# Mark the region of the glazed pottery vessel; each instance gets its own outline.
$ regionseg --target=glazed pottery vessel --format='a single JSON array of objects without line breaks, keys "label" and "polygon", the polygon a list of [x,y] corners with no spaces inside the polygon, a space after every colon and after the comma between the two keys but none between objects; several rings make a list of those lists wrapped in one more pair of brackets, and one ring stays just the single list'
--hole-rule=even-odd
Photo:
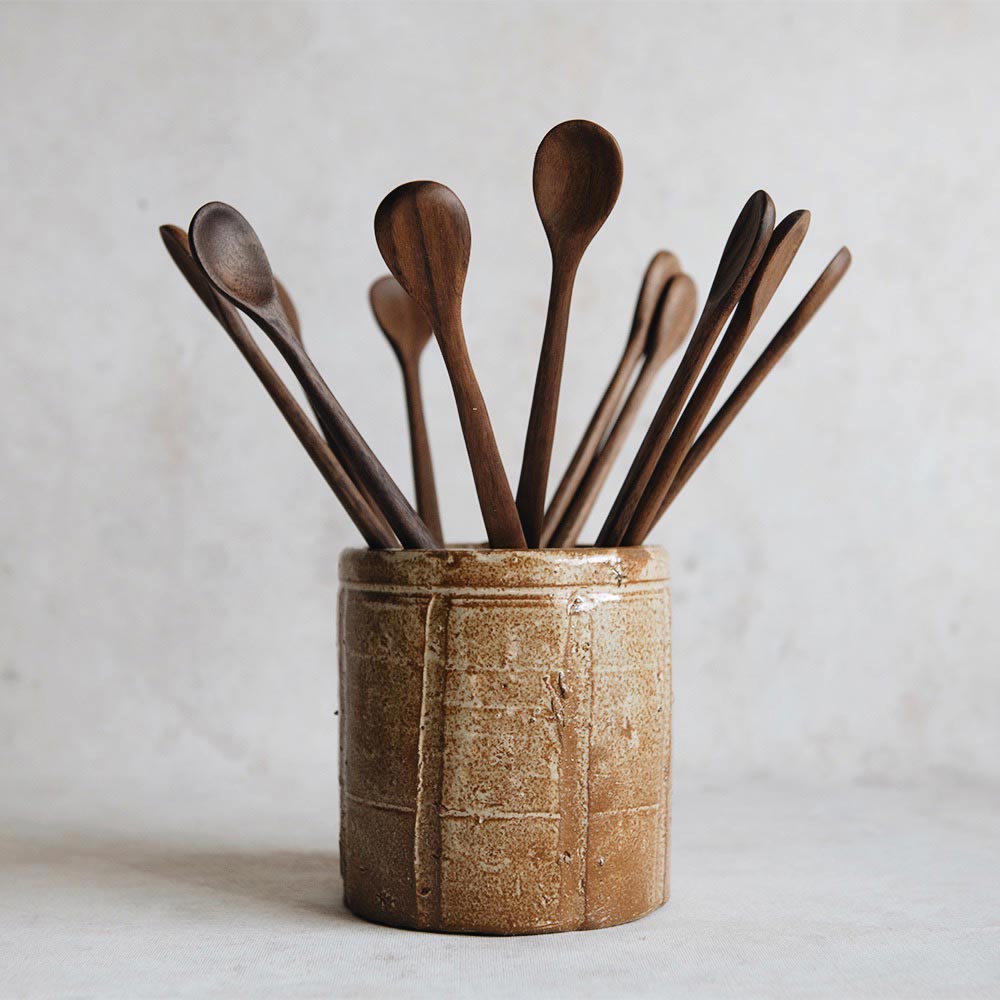
[{"label": "glazed pottery vessel", "polygon": [[666,553],[655,546],[617,549],[533,550],[448,549],[436,551],[345,550],[340,559],[339,638],[340,655],[341,859],[346,905],[357,915],[386,924],[427,930],[498,934],[535,933],[605,927],[636,919],[665,903],[669,890],[671,692],[668,569]]}]

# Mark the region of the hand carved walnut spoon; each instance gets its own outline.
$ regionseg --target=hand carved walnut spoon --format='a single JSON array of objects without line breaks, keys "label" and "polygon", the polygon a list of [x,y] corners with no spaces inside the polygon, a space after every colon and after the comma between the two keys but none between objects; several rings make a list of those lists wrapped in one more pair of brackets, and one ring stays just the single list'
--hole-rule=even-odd
[{"label": "hand carved walnut spoon", "polygon": [[376,320],[396,356],[402,370],[410,436],[411,452],[418,513],[440,542],[443,538],[434,474],[422,398],[419,371],[420,356],[434,333],[423,312],[392,275],[386,275],[373,283],[369,291],[370,305]]},{"label": "hand carved walnut spoon", "polygon": [[256,375],[370,547],[375,548],[391,548],[397,545],[395,537],[380,513],[370,508],[348,475],[256,344],[236,310],[217,294],[191,255],[187,234],[179,227],[167,225],[160,227],[161,237],[171,257],[191,287],[229,335]]},{"label": "hand carved walnut spoon", "polygon": [[550,245],[552,261],[552,277],[545,328],[525,442],[517,496],[517,506],[529,547],[538,547],[542,537],[547,485],[556,421],[570,306],[576,273],[583,254],[612,211],[621,188],[623,169],[622,154],[612,134],[590,121],[576,120],[556,125],[543,139],[535,156],[533,182],[536,205]]},{"label": "hand carved walnut spoon", "polygon": [[293,332],[277,295],[269,262],[258,237],[244,217],[233,208],[221,202],[211,202],[199,209],[192,220],[188,235],[193,255],[216,290],[249,316],[268,336],[283,356],[317,410],[326,431],[336,439],[341,459],[352,475],[376,501],[405,548],[437,548],[437,542],[372,451],[333,395]]},{"label": "hand carved walnut spoon", "polygon": [[376,211],[374,228],[378,247],[390,271],[426,314],[440,347],[452,385],[489,543],[494,548],[524,548],[525,539],[484,401],[468,353],[461,316],[462,296],[471,248],[471,233],[466,212],[457,196],[448,187],[432,181],[415,181],[400,186],[386,196]]}]

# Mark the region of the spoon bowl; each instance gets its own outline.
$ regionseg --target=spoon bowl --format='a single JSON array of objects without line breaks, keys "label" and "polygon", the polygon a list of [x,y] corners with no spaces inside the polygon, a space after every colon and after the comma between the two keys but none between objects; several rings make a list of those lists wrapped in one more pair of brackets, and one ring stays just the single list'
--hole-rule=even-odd
[{"label": "spoon bowl", "polygon": [[536,206],[551,247],[555,250],[577,244],[580,255],[605,222],[617,201],[623,178],[623,159],[617,142],[609,132],[595,123],[584,120],[571,120],[552,127],[539,145],[534,162],[533,185]]},{"label": "spoon bowl", "polygon": [[376,321],[400,361],[418,359],[434,334],[426,314],[393,276],[385,275],[374,282],[369,291],[369,302]]},{"label": "spoon bowl", "polygon": [[229,206],[221,202],[211,202],[201,208],[192,220],[191,243],[195,257],[213,284],[237,305],[252,310],[260,310],[274,303],[277,297],[273,273],[265,252],[255,232],[245,218]]}]

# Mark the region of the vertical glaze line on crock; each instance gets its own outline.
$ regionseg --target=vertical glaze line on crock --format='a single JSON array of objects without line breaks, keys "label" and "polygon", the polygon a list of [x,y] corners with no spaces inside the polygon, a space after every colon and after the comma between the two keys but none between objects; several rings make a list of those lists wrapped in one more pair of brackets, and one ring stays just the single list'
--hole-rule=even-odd
[{"label": "vertical glaze line on crock", "polygon": [[420,929],[512,934],[609,926],[637,918],[665,902],[669,891],[670,679],[669,600],[666,554],[655,547],[602,550],[540,550],[347,551],[341,556],[339,616],[341,684],[341,861],[347,906],[360,915],[383,923]]}]

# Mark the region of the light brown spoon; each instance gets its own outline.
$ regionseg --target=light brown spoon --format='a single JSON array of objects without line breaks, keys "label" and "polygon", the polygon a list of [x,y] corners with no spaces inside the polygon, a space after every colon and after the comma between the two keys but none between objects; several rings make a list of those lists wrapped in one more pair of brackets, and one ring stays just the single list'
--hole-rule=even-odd
[{"label": "light brown spoon", "polygon": [[517,507],[529,547],[538,547],[542,537],[547,485],[556,421],[571,298],[577,270],[583,254],[614,208],[622,183],[623,163],[619,146],[611,134],[591,121],[575,120],[556,125],[542,140],[534,161],[533,185],[536,205],[548,239],[552,260],[552,277],[545,328],[525,442],[517,496]]},{"label": "light brown spoon", "polygon": [[471,233],[465,209],[455,194],[448,187],[432,181],[416,181],[399,186],[380,203],[375,216],[375,236],[380,251],[391,273],[426,314],[440,347],[452,386],[489,542],[492,548],[524,548],[525,540],[484,400],[468,354],[462,320],[462,295],[470,257]]},{"label": "light brown spoon", "polygon": [[765,250],[774,225],[774,207],[769,195],[759,190],[745,204],[729,236],[702,312],[676,373],[671,381],[598,537],[597,545],[610,548],[620,544],[669,436],[703,366],[724,325],[747,286]]},{"label": "light brown spoon", "polygon": [[282,355],[316,408],[325,429],[339,444],[338,454],[354,480],[362,484],[376,501],[405,548],[436,548],[436,541],[372,451],[333,395],[292,330],[279,300],[267,256],[256,234],[244,217],[233,208],[221,202],[211,202],[199,209],[192,220],[188,235],[193,255],[216,290],[249,316],[268,336]]},{"label": "light brown spoon", "polygon": [[742,409],[746,403],[837,286],[850,267],[851,255],[845,246],[834,257],[786,321],[693,444],[672,483],[658,514],[659,520]]},{"label": "light brown spoon", "polygon": [[669,281],[661,297],[653,327],[650,332],[645,361],[624,405],[597,456],[588,469],[564,516],[553,535],[550,543],[552,547],[573,547],[637,418],[642,405],[665,362],[679,347],[689,333],[695,315],[697,296],[693,280],[687,274],[678,274]]},{"label": "light brown spoon", "polygon": [[695,438],[736,359],[786,274],[808,231],[810,216],[809,211],[801,210],[790,214],[775,228],[762,259],[739,304],[726,332],[677,423],[663,451],[623,540],[626,545],[640,545],[654,524],[671,483]]},{"label": "light brown spoon", "polygon": [[160,235],[172,259],[197,295],[227,332],[256,375],[370,547],[375,548],[393,548],[398,543],[384,518],[370,508],[348,475],[256,344],[236,310],[217,294],[191,255],[187,234],[179,227],[167,225],[160,227]]},{"label": "light brown spoon", "polygon": [[541,540],[541,547],[548,546],[553,535],[571,503],[620,406],[629,384],[651,342],[650,326],[667,282],[680,271],[679,260],[674,254],[660,250],[650,261],[643,278],[624,352],[546,511]]},{"label": "light brown spoon", "polygon": [[419,371],[420,357],[433,332],[423,312],[392,275],[386,275],[373,283],[369,291],[369,301],[376,320],[396,356],[402,371],[409,429],[417,511],[440,543],[443,538],[431,454],[422,399]]}]

